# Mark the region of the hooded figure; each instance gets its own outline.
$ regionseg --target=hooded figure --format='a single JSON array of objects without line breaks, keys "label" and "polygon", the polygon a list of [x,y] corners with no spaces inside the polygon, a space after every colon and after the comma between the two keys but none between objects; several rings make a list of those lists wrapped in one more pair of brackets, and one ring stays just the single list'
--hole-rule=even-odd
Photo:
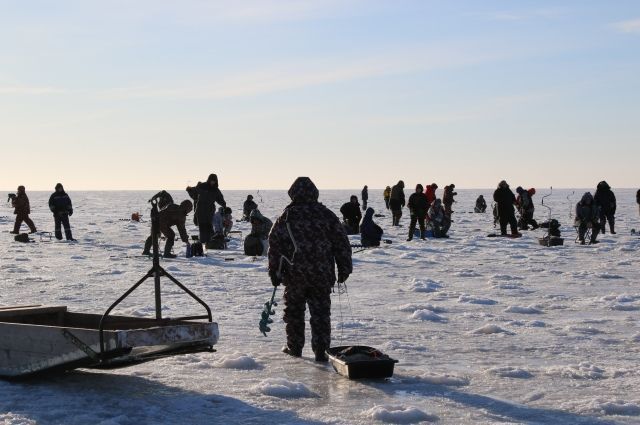
[{"label": "hooded figure", "polygon": [[599,207],[600,215],[600,230],[604,235],[606,222],[609,221],[609,225],[611,234],[616,234],[615,229],[615,214],[617,206],[616,203],[616,198],[610,187],[606,181],[601,181],[598,185],[594,197],[594,202]]},{"label": "hooded figure", "polygon": [[305,304],[309,306],[311,333],[312,337],[311,344],[317,361],[327,361],[325,350],[330,347],[331,335],[330,312],[330,293],[336,281],[336,265],[338,273],[337,278],[338,283],[344,283],[352,271],[351,246],[348,238],[337,216],[318,201],[318,189],[308,177],[299,177],[290,188],[288,194],[292,201],[285,209],[274,225],[269,237],[269,275],[274,286],[285,284],[284,300],[285,306],[283,319],[286,323],[287,344],[283,351],[288,354],[297,357],[301,356],[305,340],[304,332]]},{"label": "hooded figure", "polygon": [[62,239],[61,227],[64,226],[66,240],[70,241],[74,241],[70,227],[69,218],[73,213],[73,209],[71,200],[67,193],[66,193],[62,184],[58,183],[55,187],[55,192],[49,197],[49,207],[54,216],[55,232],[55,236],[58,240]]},{"label": "hooded figure", "polygon": [[431,206],[428,213],[429,218],[431,225],[433,229],[434,237],[439,238],[448,238],[447,233],[451,225],[451,221],[444,208],[440,199],[436,199]]},{"label": "hooded figure", "polygon": [[268,237],[273,225],[272,221],[263,215],[258,209],[254,209],[250,214],[251,230],[250,234],[245,238],[244,247],[245,255],[253,256],[264,255],[268,252]]},{"label": "hooded figure", "polygon": [[362,211],[366,211],[367,210],[368,194],[368,187],[369,186],[365,185],[361,193],[361,198],[363,203],[362,206]]},{"label": "hooded figure", "polygon": [[496,203],[496,209],[498,216],[498,220],[500,224],[501,234],[506,236],[507,232],[507,225],[510,225],[511,229],[511,234],[514,236],[521,236],[517,228],[517,221],[515,217],[514,205],[516,202],[516,197],[505,180],[504,180],[499,183],[498,188],[494,191],[493,198]]},{"label": "hooded figure", "polygon": [[[163,210],[158,213],[159,227],[160,233],[165,236],[166,244],[165,242],[164,258],[175,258],[176,256],[171,252],[174,244],[175,234],[171,227],[176,226],[181,239],[185,244],[189,244],[189,240],[185,225],[187,215],[193,210],[193,206],[192,202],[188,200],[184,200],[180,205],[172,204],[167,205]],[[152,246],[152,237],[151,235],[146,239],[143,255],[150,255]]]},{"label": "hooded figure", "polygon": [[360,205],[356,196],[352,195],[349,202],[342,205],[340,211],[343,217],[344,223],[347,233],[347,234],[352,235],[359,234],[359,229],[360,223],[362,216],[360,210]]},{"label": "hooded figure", "polygon": [[253,196],[252,195],[248,195],[246,200],[243,205],[243,220],[245,221],[249,221],[251,212],[259,207],[258,206],[253,200]]},{"label": "hooded figure", "polygon": [[402,209],[405,205],[404,183],[401,179],[391,190],[389,205],[392,212],[392,226],[399,226],[399,222],[402,215]]},{"label": "hooded figure", "polygon": [[476,213],[485,213],[486,211],[487,206],[486,201],[483,196],[484,195],[479,195],[479,196],[476,201],[474,209],[475,214]]},{"label": "hooded figure", "polygon": [[591,228],[591,235],[590,244],[598,243],[596,239],[600,229],[599,220],[599,208],[595,203],[594,199],[590,192],[586,192],[581,199],[576,205],[576,212],[575,210],[576,219],[575,224],[578,228],[578,236],[581,244],[585,245],[585,236],[588,228]]},{"label": "hooded figure", "polygon": [[206,182],[200,182],[194,187],[189,186],[186,190],[195,203],[194,223],[199,227],[199,239],[204,245],[211,240],[212,232],[212,221],[216,208],[216,203],[223,207],[227,207],[223,196],[218,187],[218,179],[216,174],[210,174]]},{"label": "hooded figure", "polygon": [[426,188],[425,196],[430,207],[435,200],[436,198],[436,191],[438,187],[439,186],[435,183],[430,184],[432,185],[427,185]]},{"label": "hooded figure", "polygon": [[423,193],[423,186],[417,183],[415,192],[410,196],[407,205],[410,211],[410,217],[411,217],[408,237],[407,241],[412,241],[417,222],[419,223],[420,231],[420,238],[424,240],[425,238],[425,221],[429,207],[427,200]]},{"label": "hooded figure", "polygon": [[383,194],[383,198],[385,202],[386,208],[388,211],[390,207],[389,203],[391,195],[391,187],[389,186],[387,186],[384,191]]},{"label": "hooded figure", "polygon": [[516,201],[520,215],[519,227],[523,230],[528,230],[531,224],[534,230],[539,227],[538,223],[533,218],[535,207],[531,195],[535,193],[535,189],[524,190],[520,185],[516,190],[518,194]]},{"label": "hooded figure", "polygon": [[361,244],[365,247],[370,247],[379,246],[382,238],[383,232],[382,228],[373,221],[374,211],[372,208],[368,208],[365,213],[365,216],[360,227],[361,237]]},{"label": "hooded figure", "polygon": [[454,183],[449,185],[445,186],[442,200],[445,210],[445,213],[450,217],[452,213],[452,205],[455,201],[454,198],[458,193],[454,191],[455,187]]},{"label": "hooded figure", "polygon": [[19,186],[17,189],[17,194],[11,201],[16,217],[13,232],[10,233],[16,234],[20,234],[20,228],[23,221],[27,224],[30,230],[30,233],[34,233],[37,231],[35,225],[29,216],[30,212],[30,204],[28,196],[26,194],[26,190],[24,186]]}]

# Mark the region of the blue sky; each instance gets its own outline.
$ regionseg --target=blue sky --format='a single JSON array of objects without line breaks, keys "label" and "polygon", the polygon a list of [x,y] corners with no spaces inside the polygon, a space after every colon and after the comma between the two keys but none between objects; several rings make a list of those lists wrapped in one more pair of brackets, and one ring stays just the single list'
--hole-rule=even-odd
[{"label": "blue sky", "polygon": [[409,183],[455,183],[459,187],[493,187],[501,178],[522,186],[591,187],[604,178],[614,187],[640,186],[640,1],[292,1],[288,0],[206,1],[0,1],[0,136],[4,161],[0,171],[0,187],[11,189],[22,183],[30,189],[49,189],[59,180],[71,189],[179,189],[217,171],[223,188],[286,188],[297,175],[309,175],[323,188],[383,187],[402,179]]}]

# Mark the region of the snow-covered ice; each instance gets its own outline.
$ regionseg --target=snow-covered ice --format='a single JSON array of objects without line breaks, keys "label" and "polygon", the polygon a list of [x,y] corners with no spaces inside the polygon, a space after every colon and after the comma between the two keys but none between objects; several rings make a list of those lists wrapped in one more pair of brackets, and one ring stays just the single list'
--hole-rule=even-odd
[{"label": "snow-covered ice", "polygon": [[[394,243],[354,254],[354,273],[347,282],[348,294],[333,294],[333,345],[359,343],[376,346],[400,361],[391,380],[352,382],[336,374],[329,365],[315,363],[309,345],[304,348],[303,359],[292,359],[279,352],[284,342],[283,305],[277,305],[271,332],[266,339],[257,331],[260,312],[271,291],[264,258],[244,258],[238,236],[233,237],[228,252],[209,252],[209,257],[166,261],[163,265],[211,306],[221,331],[217,352],[177,356],[113,371],[79,371],[22,382],[0,382],[0,424],[140,424],[144,423],[307,424],[443,423],[451,424],[531,423],[536,424],[640,424],[640,368],[640,293],[637,276],[639,237],[630,235],[630,228],[640,228],[634,190],[618,190],[617,235],[606,234],[597,246],[578,246],[566,196],[572,191],[556,191],[546,201],[562,225],[565,246],[546,248],[537,243],[544,230],[529,231],[519,240],[484,237],[494,231],[490,214],[470,214],[479,193],[491,200],[491,190],[459,191],[450,239],[405,242],[408,218],[403,216],[403,229],[392,228],[380,194],[370,189],[370,204],[386,217],[377,220]],[[29,244],[16,243],[8,232],[14,224],[7,203],[0,212],[0,272],[1,276],[0,305],[64,304],[74,311],[99,313],[148,271],[150,261],[139,256],[150,225],[119,220],[139,210],[148,219],[147,202],[151,192],[70,192],[76,210],[71,221],[78,244],[44,240]],[[199,312],[198,306],[164,281],[163,312],[166,317]],[[123,303],[118,312],[138,316],[153,316],[152,284],[142,287]],[[54,225],[47,208],[48,193],[30,192],[32,216],[40,230],[51,231]],[[265,215],[274,219],[288,201],[285,191],[262,191],[256,199]],[[336,212],[352,191],[321,191],[321,200]],[[236,218],[247,191],[224,191]],[[538,204],[545,189],[538,189],[536,219],[544,219],[547,211]],[[183,191],[170,191],[178,202],[187,197]],[[183,256],[183,244],[177,241],[174,251]],[[237,222],[237,228],[247,234],[248,225]],[[189,220],[189,233],[197,233]]]}]

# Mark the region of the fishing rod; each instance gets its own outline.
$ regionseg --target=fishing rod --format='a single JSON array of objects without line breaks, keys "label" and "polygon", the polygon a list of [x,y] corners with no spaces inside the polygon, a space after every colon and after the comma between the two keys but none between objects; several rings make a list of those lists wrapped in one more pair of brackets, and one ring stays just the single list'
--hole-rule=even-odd
[{"label": "fishing rod", "polygon": [[569,219],[571,220],[573,217],[573,203],[571,197],[572,196],[575,194],[575,191],[572,191],[572,193],[566,197],[566,198],[569,203]]}]

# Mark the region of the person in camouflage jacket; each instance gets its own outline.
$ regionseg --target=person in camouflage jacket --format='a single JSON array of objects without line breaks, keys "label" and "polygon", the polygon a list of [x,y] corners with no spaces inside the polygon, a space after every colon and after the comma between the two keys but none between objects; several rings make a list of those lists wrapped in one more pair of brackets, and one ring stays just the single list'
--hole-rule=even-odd
[{"label": "person in camouflage jacket", "polygon": [[[284,298],[285,306],[283,318],[286,324],[287,344],[282,351],[297,358],[301,355],[305,340],[305,304],[309,305],[312,340],[311,344],[317,361],[327,361],[325,350],[330,347],[331,334],[330,313],[330,294],[336,281],[344,283],[352,271],[352,256],[350,242],[337,216],[322,204],[318,202],[319,192],[313,182],[307,177],[299,177],[290,188],[288,194],[292,201],[276,221],[269,236],[268,269],[272,284],[277,287],[282,282],[285,287]],[[338,273],[336,278],[336,265]]]}]

